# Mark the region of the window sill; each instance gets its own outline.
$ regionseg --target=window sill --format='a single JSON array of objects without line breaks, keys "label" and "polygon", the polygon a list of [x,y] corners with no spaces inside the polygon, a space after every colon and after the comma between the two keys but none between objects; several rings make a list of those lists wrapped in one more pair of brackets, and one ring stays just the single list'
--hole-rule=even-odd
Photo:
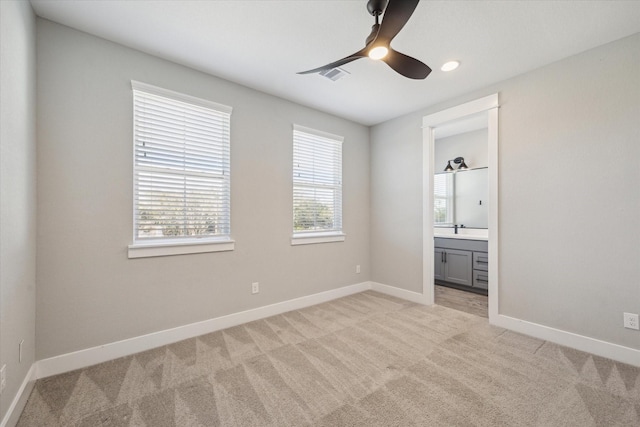
[{"label": "window sill", "polygon": [[298,245],[315,244],[337,242],[341,242],[345,241],[346,235],[343,233],[303,233],[292,236],[291,241],[291,245]]},{"label": "window sill", "polygon": [[213,252],[230,251],[234,250],[235,240],[227,240],[208,240],[193,242],[195,241],[169,242],[159,242],[141,243],[133,244],[128,246],[128,259],[139,258],[178,255]]}]

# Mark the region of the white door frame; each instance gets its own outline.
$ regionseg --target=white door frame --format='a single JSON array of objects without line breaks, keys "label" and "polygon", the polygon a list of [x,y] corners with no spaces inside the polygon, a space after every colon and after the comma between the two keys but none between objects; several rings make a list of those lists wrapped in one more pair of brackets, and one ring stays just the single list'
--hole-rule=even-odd
[{"label": "white door frame", "polygon": [[488,223],[489,291],[488,289],[489,322],[493,324],[498,320],[499,309],[498,300],[499,261],[498,196],[498,93],[482,98],[423,117],[423,277],[423,298],[424,304],[434,304],[434,236],[433,231],[434,215],[433,177],[435,172],[434,157],[435,131],[437,127],[458,119],[483,112],[487,112],[488,146],[489,198]]}]

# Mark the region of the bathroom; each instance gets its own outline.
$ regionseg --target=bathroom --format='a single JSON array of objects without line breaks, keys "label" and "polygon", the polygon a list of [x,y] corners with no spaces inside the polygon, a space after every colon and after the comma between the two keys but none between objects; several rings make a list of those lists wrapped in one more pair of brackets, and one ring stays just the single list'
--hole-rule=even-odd
[{"label": "bathroom", "polygon": [[485,116],[481,114],[437,128],[435,133],[434,154],[434,266],[435,303],[487,317],[488,275],[488,209],[489,205],[487,123]]}]

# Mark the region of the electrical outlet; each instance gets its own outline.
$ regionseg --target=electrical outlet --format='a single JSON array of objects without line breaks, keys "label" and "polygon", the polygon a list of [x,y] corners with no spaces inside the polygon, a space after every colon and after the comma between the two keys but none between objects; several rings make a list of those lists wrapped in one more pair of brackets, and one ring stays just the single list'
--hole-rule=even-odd
[{"label": "electrical outlet", "polygon": [[256,294],[259,293],[259,282],[253,282],[252,285],[252,294]]},{"label": "electrical outlet", "polygon": [[359,274],[361,273],[361,269],[360,265],[356,265],[356,273]]},{"label": "electrical outlet", "polygon": [[2,366],[2,367],[0,370],[0,393],[5,390],[6,384],[6,364]]},{"label": "electrical outlet", "polygon": [[630,313],[623,313],[624,319],[624,327],[627,328],[631,329],[638,330],[640,329],[639,322],[639,316],[638,314]]}]

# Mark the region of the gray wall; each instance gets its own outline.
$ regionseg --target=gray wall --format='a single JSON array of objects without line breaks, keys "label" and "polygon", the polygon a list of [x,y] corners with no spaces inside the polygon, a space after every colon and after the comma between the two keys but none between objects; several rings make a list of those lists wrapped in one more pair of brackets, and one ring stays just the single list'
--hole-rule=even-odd
[{"label": "gray wall", "polygon": [[371,167],[371,245],[372,280],[420,292],[422,273],[422,211],[421,167],[422,145],[421,120],[423,116],[496,92],[500,92],[499,131],[499,193],[500,269],[499,310],[502,314],[640,350],[640,333],[622,327],[622,312],[640,313],[640,171],[637,160],[640,156],[640,33],[566,59],[458,99],[395,119],[372,128]]},{"label": "gray wall", "polygon": [[[487,140],[488,138],[487,129],[482,129],[474,131],[468,132],[443,138],[436,138],[434,146],[434,164],[436,173],[443,172],[448,160],[452,160],[459,156],[464,157],[465,161],[469,168],[475,169],[488,166],[488,147]],[[452,167],[457,168],[457,165],[452,162]]]},{"label": "gray wall", "polygon": [[[35,87],[36,54],[35,49],[35,16],[28,2],[2,1],[0,5],[0,91],[0,365],[7,365],[7,386],[0,399],[0,421],[4,418],[7,411],[34,360],[35,326],[36,236],[36,164]],[[22,363],[19,362],[18,345],[24,339]]]},{"label": "gray wall", "polygon": [[371,128],[371,276],[373,281],[422,294],[422,114],[413,114],[404,116]]},{"label": "gray wall", "polygon": [[[38,215],[37,359],[45,358],[341,287],[369,280],[369,128],[309,109],[47,21],[38,20]],[[231,145],[232,236],[236,241],[235,251],[127,260],[127,245],[132,241],[132,98],[130,84],[132,79],[232,106]],[[344,136],[343,155],[344,242],[292,247],[292,127],[293,123]],[[260,281],[260,294],[251,295],[252,281]],[[362,274],[355,274],[356,263],[361,265]]]}]

